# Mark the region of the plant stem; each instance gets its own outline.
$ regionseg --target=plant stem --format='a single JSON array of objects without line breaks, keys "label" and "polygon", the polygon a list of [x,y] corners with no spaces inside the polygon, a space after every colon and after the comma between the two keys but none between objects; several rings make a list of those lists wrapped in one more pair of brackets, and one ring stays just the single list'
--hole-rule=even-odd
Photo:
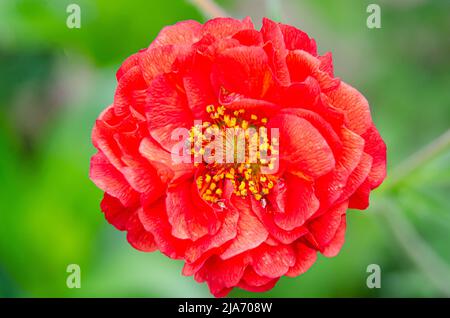
[{"label": "plant stem", "polygon": [[267,16],[274,20],[280,21],[279,20],[281,19],[282,15],[281,0],[266,0],[266,6]]},{"label": "plant stem", "polygon": [[382,188],[380,192],[384,192],[392,189],[423,165],[436,157],[446,150],[450,148],[450,129],[419,151],[412,155],[397,167],[393,172],[390,177],[387,181],[386,185]]},{"label": "plant stem", "polygon": [[444,260],[441,259],[439,255],[435,253],[421,237],[414,228],[404,216],[399,208],[392,203],[386,200],[385,204],[387,208],[382,210],[382,214],[392,233],[399,244],[406,254],[415,264],[428,278],[433,285],[446,297],[450,297],[450,269]]},{"label": "plant stem", "polygon": [[209,19],[209,18],[222,17],[228,16],[228,15],[224,9],[223,9],[212,0],[188,0],[200,11],[201,11],[204,16]]}]

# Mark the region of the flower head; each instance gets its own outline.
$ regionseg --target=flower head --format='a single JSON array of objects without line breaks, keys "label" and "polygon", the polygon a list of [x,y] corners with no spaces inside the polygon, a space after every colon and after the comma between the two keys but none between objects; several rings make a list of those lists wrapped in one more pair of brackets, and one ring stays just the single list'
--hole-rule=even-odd
[{"label": "flower head", "polygon": [[251,291],[264,291],[272,288],[281,276],[296,276],[306,271],[315,261],[318,252],[328,256],[335,256],[343,245],[346,226],[346,212],[348,208],[364,209],[368,207],[370,191],[380,185],[385,176],[386,147],[372,121],[367,100],[355,89],[334,77],[331,54],[317,55],[316,42],[305,33],[293,27],[264,19],[261,30],[256,30],[250,19],[216,18],[203,24],[193,21],[185,21],[164,28],[150,46],[126,59],[116,74],[118,83],[113,103],[97,119],[92,136],[93,142],[98,151],[91,159],[90,177],[105,193],[100,206],[107,220],[120,230],[127,231],[127,238],[131,245],[142,251],[160,251],[171,258],[185,260],[183,275],[193,275],[198,282],[207,282],[214,296],[224,296],[236,286]]}]

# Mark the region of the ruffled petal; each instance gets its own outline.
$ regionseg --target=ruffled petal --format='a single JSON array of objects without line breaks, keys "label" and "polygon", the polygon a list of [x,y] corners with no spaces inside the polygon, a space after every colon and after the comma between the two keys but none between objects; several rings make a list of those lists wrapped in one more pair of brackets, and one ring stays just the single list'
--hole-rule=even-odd
[{"label": "ruffled petal", "polygon": [[346,214],[342,215],[340,224],[333,239],[331,241],[321,252],[324,255],[328,257],[333,257],[337,255],[340,251],[345,241],[346,221]]},{"label": "ruffled petal", "polygon": [[330,244],[330,243],[335,236],[341,223],[342,215],[346,213],[348,204],[349,203],[345,202],[334,207],[324,214],[309,223],[308,228],[311,234],[308,237],[309,242],[316,246],[321,250]]},{"label": "ruffled petal", "polygon": [[216,38],[220,39],[232,36],[238,32],[245,29],[254,29],[253,24],[250,18],[248,17],[241,21],[237,19],[226,17],[218,17],[220,18],[215,18],[207,21],[204,25],[202,30],[203,34],[210,34]]},{"label": "ruffled petal", "polygon": [[317,211],[320,203],[314,193],[314,189],[313,182],[287,173],[284,178],[284,182],[279,181],[268,196],[269,205],[272,210],[274,221],[278,226],[284,230],[289,231],[301,226]]},{"label": "ruffled petal", "polygon": [[175,187],[169,188],[167,192],[166,202],[167,212],[169,222],[172,226],[172,234],[176,237],[182,239],[189,239],[194,241],[208,234],[215,234],[220,226],[217,217],[212,209],[201,199],[195,200],[195,196],[199,196],[196,192],[197,187],[191,183],[193,181],[186,181]]},{"label": "ruffled petal", "polygon": [[222,89],[235,94],[241,94],[247,97],[254,98],[260,98],[264,96],[273,84],[273,76],[268,64],[267,56],[261,47],[253,47],[241,46],[224,50],[218,55],[213,67],[211,76],[213,84],[218,92]]},{"label": "ruffled petal", "polygon": [[246,251],[257,247],[267,239],[268,233],[264,226],[259,220],[251,209],[250,201],[235,197],[233,199],[233,204],[239,211],[239,218],[237,226],[237,233],[236,237],[228,248],[219,256],[225,260]]},{"label": "ruffled petal", "polygon": [[152,252],[157,250],[157,246],[151,233],[145,230],[138,216],[138,210],[132,214],[127,224],[127,240],[132,246],[138,250],[145,252]]},{"label": "ruffled petal", "polygon": [[171,232],[171,226],[168,221],[164,202],[164,198],[147,206],[143,201],[143,208],[138,211],[139,220],[140,220],[145,230],[152,234],[159,250],[170,258],[179,259],[184,258],[185,251],[189,241],[179,239],[173,236]]},{"label": "ruffled petal", "polygon": [[295,263],[288,271],[285,275],[289,277],[295,277],[304,273],[314,264],[317,258],[317,251],[314,249],[301,242],[297,242],[292,245],[295,252],[296,259]]},{"label": "ruffled petal", "polygon": [[123,175],[111,164],[101,152],[99,152],[91,158],[89,178],[96,184],[96,186],[110,195],[116,198],[126,207],[134,206],[139,200],[139,193],[134,190],[125,179]]},{"label": "ruffled petal", "polygon": [[148,101],[146,107],[146,114],[148,121],[148,126],[150,134],[163,148],[170,152],[175,144],[179,143],[178,136],[172,136],[172,133],[178,129],[184,129],[189,130],[193,125],[193,116],[189,107],[183,94],[173,81],[167,76],[161,75],[154,79],[149,87],[148,96]]},{"label": "ruffled petal", "polygon": [[177,23],[173,25],[167,26],[163,28],[155,39],[149,47],[152,48],[159,46],[168,45],[188,45],[192,44],[200,39],[202,26],[199,22],[192,20],[185,20]]},{"label": "ruffled petal", "polygon": [[267,245],[263,245],[255,251],[253,265],[253,267],[256,273],[262,276],[273,278],[280,277],[287,273],[290,268],[295,265],[296,261],[296,256],[294,251],[291,246],[287,245],[271,246]]},{"label": "ruffled petal", "polygon": [[346,126],[357,134],[361,135],[367,131],[372,125],[372,121],[368,102],[364,96],[354,88],[343,82],[341,82],[338,88],[327,93],[328,96],[333,106],[344,111],[346,115]]},{"label": "ruffled petal", "polygon": [[251,258],[245,254],[241,254],[229,259],[223,260],[216,256],[211,257],[194,276],[197,282],[207,282],[212,294],[217,297],[225,297],[231,290],[231,288],[236,286],[241,280],[244,274],[247,265],[251,262]]},{"label": "ruffled petal", "polygon": [[119,230],[122,231],[126,230],[127,225],[128,221],[133,213],[134,213],[135,209],[134,207],[130,208],[126,208],[120,201],[120,200],[112,196],[105,192],[102,200],[100,205],[101,209],[104,213],[107,221]]},{"label": "ruffled petal", "polygon": [[294,174],[305,175],[314,178],[320,177],[333,169],[335,165],[333,153],[326,141],[317,129],[306,120],[290,114],[281,114],[269,120],[268,128],[279,128],[280,152],[280,159],[287,163],[287,170]]}]

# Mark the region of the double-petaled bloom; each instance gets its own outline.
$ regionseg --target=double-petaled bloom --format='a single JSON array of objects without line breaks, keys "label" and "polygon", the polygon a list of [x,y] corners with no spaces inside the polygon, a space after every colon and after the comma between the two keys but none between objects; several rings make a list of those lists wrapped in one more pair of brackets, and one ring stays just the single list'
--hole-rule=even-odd
[{"label": "double-petaled bloom", "polygon": [[[183,275],[193,275],[198,282],[207,282],[214,296],[225,296],[235,286],[251,291],[265,291],[273,287],[281,276],[296,276],[302,274],[315,262],[318,251],[326,256],[335,256],[343,245],[346,227],[346,212],[348,208],[367,209],[371,190],[380,185],[385,176],[386,147],[372,121],[368,101],[355,89],[334,77],[331,54],[318,55],[315,41],[305,33],[293,27],[264,19],[261,30],[256,30],[250,19],[217,18],[203,24],[193,21],[185,21],[164,28],[150,46],[127,58],[117,72],[118,83],[113,104],[104,110],[95,123],[92,139],[98,151],[91,159],[90,177],[104,193],[101,208],[107,220],[119,230],[127,231],[127,239],[133,247],[146,252],[159,250],[170,258],[184,260]],[[241,161],[207,160],[174,160],[174,150],[180,142],[172,133],[181,128],[188,132],[187,141],[192,141],[189,154],[196,158],[204,153],[203,143],[194,147],[196,138],[212,128],[221,131],[229,128],[260,131],[277,131],[277,139],[267,134],[252,159],[249,151],[244,151]],[[251,136],[245,134],[244,141],[250,142]]]}]

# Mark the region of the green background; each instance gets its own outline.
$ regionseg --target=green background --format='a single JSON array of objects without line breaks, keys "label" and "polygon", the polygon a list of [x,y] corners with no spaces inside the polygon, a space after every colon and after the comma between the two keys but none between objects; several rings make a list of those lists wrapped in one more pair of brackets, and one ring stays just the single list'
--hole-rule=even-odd
[{"label": "green background", "polygon": [[[149,254],[136,251],[126,242],[125,234],[116,230],[105,221],[98,207],[102,194],[88,178],[89,160],[95,151],[90,140],[92,126],[100,111],[112,102],[115,86],[115,71],[126,57],[150,44],[162,27],[184,19],[206,20],[200,9],[185,1],[78,0],[74,1],[1,0],[0,8],[0,296],[7,297],[117,297],[210,297],[207,287],[181,275],[182,262],[169,259],[157,252]],[[274,297],[421,297],[450,295],[450,155],[447,135],[437,153],[433,147],[421,153],[416,153],[450,128],[450,1],[380,0],[382,29],[368,29],[366,25],[368,1],[299,1],[236,0],[218,2],[230,15],[240,18],[250,15],[258,28],[264,15],[303,29],[316,39],[320,53],[333,52],[336,75],[360,90],[370,102],[374,120],[388,146],[388,180],[373,194],[371,207],[366,211],[349,211],[347,241],[339,255],[331,260],[321,256],[308,273],[296,278],[282,278],[273,290],[258,295],[235,289],[229,296]],[[66,6],[73,2],[81,6],[81,29],[66,28]],[[69,289],[66,285],[66,266],[79,263],[81,270],[81,289]],[[366,285],[368,264],[381,265],[381,289],[369,289]]]}]

